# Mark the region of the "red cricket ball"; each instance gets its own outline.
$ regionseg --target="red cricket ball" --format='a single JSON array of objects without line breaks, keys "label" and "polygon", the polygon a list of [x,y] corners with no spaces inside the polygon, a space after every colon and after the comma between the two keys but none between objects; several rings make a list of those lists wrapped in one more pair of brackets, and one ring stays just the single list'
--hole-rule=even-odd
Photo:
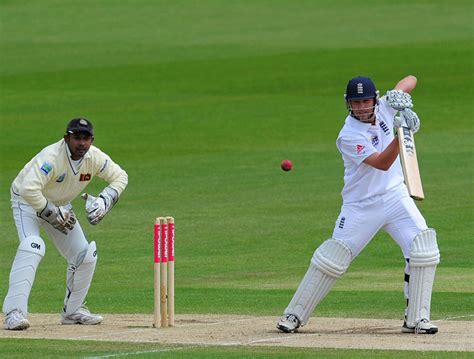
[{"label": "red cricket ball", "polygon": [[282,170],[286,171],[290,171],[292,169],[292,165],[293,166],[291,161],[289,160],[284,160],[281,162],[281,166]]}]

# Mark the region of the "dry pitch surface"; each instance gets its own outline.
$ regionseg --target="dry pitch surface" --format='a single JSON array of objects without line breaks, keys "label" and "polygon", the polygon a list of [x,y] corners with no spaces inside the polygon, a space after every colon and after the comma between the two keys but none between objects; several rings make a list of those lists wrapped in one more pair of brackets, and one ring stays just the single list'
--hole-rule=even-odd
[{"label": "dry pitch surface", "polygon": [[176,326],[172,328],[160,328],[156,329],[152,327],[153,316],[140,314],[106,315],[103,323],[95,326],[69,325],[60,325],[58,314],[30,314],[29,319],[32,327],[25,331],[14,331],[0,330],[0,338],[37,338],[134,342],[147,342],[165,344],[198,346],[207,345],[283,346],[292,347],[326,348],[379,349],[434,351],[474,351],[474,323],[470,321],[439,320],[435,322],[441,330],[435,335],[402,334],[400,330],[401,321],[397,320],[341,318],[312,318],[310,322],[297,333],[289,334],[280,333],[275,327],[277,318],[228,315],[176,315]]}]

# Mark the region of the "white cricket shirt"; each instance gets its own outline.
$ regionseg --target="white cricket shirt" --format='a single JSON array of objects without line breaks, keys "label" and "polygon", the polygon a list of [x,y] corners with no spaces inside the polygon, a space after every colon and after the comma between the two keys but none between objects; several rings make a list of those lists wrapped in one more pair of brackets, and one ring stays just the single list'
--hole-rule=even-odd
[{"label": "white cricket shirt", "polygon": [[379,195],[383,194],[392,189],[402,184],[404,179],[399,157],[395,161],[388,171],[379,170],[362,162],[368,157],[375,152],[381,152],[391,143],[394,138],[393,129],[393,119],[397,111],[389,106],[384,96],[380,99],[376,111],[376,121],[374,125],[361,122],[349,115],[345,120],[345,124],[339,134],[336,143],[337,146],[342,155],[344,166],[344,186],[342,192],[343,203],[347,203],[359,201]]},{"label": "white cricket shirt", "polygon": [[120,195],[128,183],[128,175],[120,166],[113,162],[110,157],[93,145],[80,161],[73,161],[70,157],[70,151],[64,139],[44,148],[44,149],[26,164],[12,183],[12,192],[38,212],[43,209],[48,201],[60,206],[68,204],[76,197],[81,194],[94,176],[98,176],[108,182],[110,187],[114,188]]}]

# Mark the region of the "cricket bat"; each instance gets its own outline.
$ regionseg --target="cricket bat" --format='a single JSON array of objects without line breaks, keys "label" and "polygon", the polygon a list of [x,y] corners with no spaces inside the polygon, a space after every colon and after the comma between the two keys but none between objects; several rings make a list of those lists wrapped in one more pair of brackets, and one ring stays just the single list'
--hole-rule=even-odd
[{"label": "cricket bat", "polygon": [[409,194],[413,199],[420,201],[424,199],[424,195],[417,157],[414,136],[411,130],[406,125],[403,114],[403,111],[400,111],[400,116],[402,120],[402,124],[398,131],[399,147],[399,154],[404,175],[405,183],[407,186]]}]

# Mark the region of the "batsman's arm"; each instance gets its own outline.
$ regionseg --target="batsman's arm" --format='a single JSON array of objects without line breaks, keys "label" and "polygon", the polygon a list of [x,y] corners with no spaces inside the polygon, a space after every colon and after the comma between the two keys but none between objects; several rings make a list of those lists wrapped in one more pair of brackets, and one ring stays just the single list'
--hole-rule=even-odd
[{"label": "batsman's arm", "polygon": [[401,90],[405,92],[409,93],[416,87],[417,83],[417,79],[414,75],[409,75],[402,79],[395,85],[394,89],[397,90]]},{"label": "batsman's arm", "polygon": [[392,165],[396,159],[399,153],[399,147],[397,134],[395,137],[385,150],[381,152],[377,152],[370,155],[363,161],[366,164],[375,168],[383,171],[387,171]]}]

